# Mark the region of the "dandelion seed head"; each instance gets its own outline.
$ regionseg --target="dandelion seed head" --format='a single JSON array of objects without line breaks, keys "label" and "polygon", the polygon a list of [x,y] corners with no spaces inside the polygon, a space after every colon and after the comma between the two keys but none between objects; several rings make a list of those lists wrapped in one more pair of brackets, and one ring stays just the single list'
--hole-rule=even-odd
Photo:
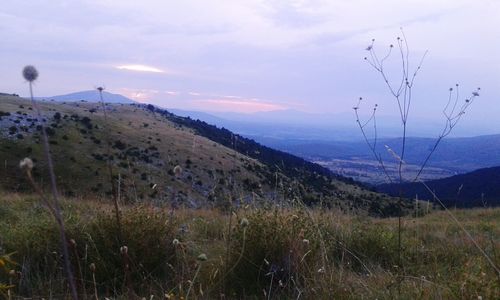
[{"label": "dandelion seed head", "polygon": [[181,242],[177,239],[173,239],[172,243],[174,246],[178,246],[180,243]]},{"label": "dandelion seed head", "polygon": [[307,245],[311,242],[307,239],[303,239],[302,242]]},{"label": "dandelion seed head", "polygon": [[19,164],[19,167],[24,170],[31,171],[33,169],[34,165],[33,161],[29,158],[27,157],[23,159],[22,159]]},{"label": "dandelion seed head", "polygon": [[26,65],[28,66],[25,66],[22,73],[24,78],[28,81],[31,82],[35,81],[38,77],[39,74],[37,70],[34,66],[30,65]]}]

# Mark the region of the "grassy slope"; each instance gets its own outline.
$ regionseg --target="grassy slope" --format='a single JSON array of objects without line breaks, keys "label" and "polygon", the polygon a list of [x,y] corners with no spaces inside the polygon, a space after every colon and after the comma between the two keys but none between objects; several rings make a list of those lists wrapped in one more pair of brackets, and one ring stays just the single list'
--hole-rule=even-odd
[{"label": "grassy slope", "polygon": [[[106,138],[116,147],[112,147],[114,174],[122,173],[124,195],[130,198],[169,197],[168,191],[186,194],[190,193],[194,199],[204,197],[219,184],[218,177],[231,174],[239,183],[248,178],[251,182],[258,181],[258,175],[247,171],[245,165],[260,165],[257,161],[248,158],[202,137],[196,135],[188,129],[179,127],[165,119],[157,118],[148,112],[128,105],[112,105],[108,114],[108,121],[106,130],[102,111],[96,103],[75,103],[65,104],[41,103],[41,109],[51,124],[55,124],[53,116],[57,110],[62,117],[50,140],[56,143],[51,145],[54,156],[58,183],[66,194],[82,196],[92,191],[102,194],[110,191],[109,179],[105,161],[95,158],[94,154],[106,156]],[[33,140],[39,141],[39,135],[33,127],[27,133],[20,131],[24,138],[20,139],[8,134],[6,126],[3,126],[1,155],[5,160],[2,177],[8,182],[4,186],[15,188],[23,174],[12,173],[21,157],[30,156],[38,159],[40,168],[44,166],[40,143],[32,144]],[[19,99],[3,100],[0,106],[1,111],[28,113],[28,117],[16,114],[4,118],[16,119],[19,115],[23,120],[17,126],[30,124],[25,120],[33,115],[29,102]],[[185,170],[179,179],[171,171],[177,164]],[[89,130],[81,120],[85,117],[89,117],[93,128]],[[79,119],[63,118],[67,116],[78,115]],[[123,142],[125,150],[121,148],[117,141]],[[125,154],[133,146],[137,150]],[[46,173],[40,170],[39,174],[42,178]],[[88,111],[93,108],[97,111],[93,113]],[[150,189],[153,184],[157,185],[155,189]],[[95,139],[100,140],[99,144],[94,143]],[[202,184],[194,188],[197,182]],[[192,163],[186,163],[189,158]]]},{"label": "grassy slope", "polygon": [[[162,298],[168,293],[173,300],[185,296],[199,266],[200,269],[189,298],[220,298],[222,294],[235,299],[259,299],[270,293],[272,298],[333,299],[479,299],[495,299],[500,293],[500,280],[470,240],[444,212],[435,212],[419,218],[407,217],[403,219],[403,237],[402,268],[395,267],[398,261],[397,240],[397,219],[362,218],[339,213],[299,209],[268,211],[256,209],[240,209],[226,216],[215,210],[170,210],[149,206],[123,206],[124,241],[121,245],[117,240],[111,205],[96,201],[81,202],[70,199],[64,201],[64,210],[69,238],[74,239],[77,246],[71,252],[77,279],[84,278],[87,294],[92,294],[94,289],[92,275],[88,268],[90,263],[95,263],[97,288],[100,298],[128,294],[127,287],[140,297]],[[15,295],[62,298],[67,292],[62,274],[58,240],[54,222],[35,196],[0,193],[0,255],[16,251],[11,257],[20,265],[7,265],[6,272],[11,268],[22,272],[22,281],[17,277],[10,279],[14,286],[10,291]],[[496,209],[454,210],[457,217],[496,264],[500,264],[500,211]],[[130,281],[126,286],[119,249],[124,244],[128,246],[131,264]],[[207,253],[208,260],[201,263],[195,259],[201,253]],[[8,280],[6,273],[0,269],[0,284]],[[250,220],[246,229],[240,225],[242,218]],[[180,240],[178,246],[171,243],[175,239]]]},{"label": "grassy slope", "polygon": [[[47,123],[55,132],[51,138],[59,187],[65,195],[83,197],[90,195],[105,196],[110,194],[111,189],[106,163],[106,139],[112,144],[113,170],[115,177],[120,173],[121,177],[122,196],[129,200],[151,199],[162,202],[167,200],[190,205],[197,205],[208,202],[226,206],[229,198],[247,201],[258,198],[267,201],[273,198],[277,201],[298,199],[309,202],[321,201],[348,209],[354,208],[375,213],[394,213],[394,201],[390,199],[334,178],[325,180],[324,175],[309,171],[307,179],[297,168],[290,168],[291,177],[276,172],[267,165],[199,135],[194,130],[180,124],[195,124],[183,118],[177,124],[160,113],[152,112],[144,106],[117,104],[108,105],[108,124],[104,123],[102,110],[97,103],[69,103],[39,102]],[[21,98],[2,96],[0,104],[0,111],[12,113],[0,118],[0,155],[3,159],[3,166],[0,170],[0,183],[8,190],[27,190],[27,185],[17,167],[18,161],[26,155],[37,159],[36,177],[43,183],[47,180],[36,124],[30,121],[34,114],[29,102]],[[178,164],[185,170],[180,177],[175,176],[172,170]],[[317,189],[313,187],[316,182],[328,182]],[[56,112],[61,114],[60,120],[53,118]],[[279,159],[280,153],[267,151]],[[16,132],[10,131],[12,126],[16,126]],[[22,139],[17,138],[18,134],[24,135]],[[329,187],[325,194],[324,186]]]}]

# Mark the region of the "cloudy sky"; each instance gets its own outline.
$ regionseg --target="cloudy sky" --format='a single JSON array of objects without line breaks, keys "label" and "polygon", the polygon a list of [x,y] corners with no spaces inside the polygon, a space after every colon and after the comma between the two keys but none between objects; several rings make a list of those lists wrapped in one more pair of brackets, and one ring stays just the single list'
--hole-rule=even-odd
[{"label": "cloudy sky", "polygon": [[[429,51],[416,83],[414,93],[414,115],[432,118],[438,117],[447,99],[448,88],[459,82],[464,98],[477,87],[482,87],[481,96],[468,113],[469,120],[480,121],[488,126],[499,125],[500,107],[500,0],[317,0],[305,1],[217,0],[187,0],[179,1],[157,0],[85,0],[77,1],[37,0],[25,1],[3,0],[0,9],[0,92],[27,94],[27,87],[20,74],[23,66],[30,63],[38,67],[41,74],[35,92],[42,97],[89,89],[102,84],[111,92],[121,93],[137,100],[163,106],[194,110],[247,112],[291,109],[312,112],[340,113],[350,111],[359,96],[364,96],[368,106],[378,102],[381,113],[394,114],[394,100],[390,97],[382,79],[363,59],[371,39],[376,38],[374,50],[383,52],[401,36],[400,27],[404,29],[410,49],[411,66],[416,66],[425,50]],[[399,63],[394,55],[394,67]]]}]

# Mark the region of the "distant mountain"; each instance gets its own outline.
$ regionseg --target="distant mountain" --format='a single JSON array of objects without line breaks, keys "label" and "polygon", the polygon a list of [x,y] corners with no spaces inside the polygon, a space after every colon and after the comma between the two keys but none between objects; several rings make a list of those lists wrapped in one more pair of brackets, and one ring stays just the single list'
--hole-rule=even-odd
[{"label": "distant mountain", "polygon": [[[430,189],[444,202],[447,207],[467,207],[500,206],[500,167],[482,168],[481,169],[468,173],[426,182]],[[377,186],[377,190],[395,196],[399,195],[400,188],[402,188],[403,193],[406,197],[413,198],[417,195],[419,199],[433,200],[433,196],[425,187],[421,182],[403,184],[401,187],[397,184],[389,184]]]},{"label": "distant mountain", "polygon": [[[87,91],[83,91],[62,95],[53,96],[49,97],[41,97],[41,99],[52,100],[61,102],[65,101],[66,102],[74,102],[84,100],[90,102],[96,102],[100,101],[99,93],[95,90],[89,90]],[[119,94],[115,94],[104,91],[103,94],[104,101],[107,103],[136,103],[136,102],[124,96]]]}]

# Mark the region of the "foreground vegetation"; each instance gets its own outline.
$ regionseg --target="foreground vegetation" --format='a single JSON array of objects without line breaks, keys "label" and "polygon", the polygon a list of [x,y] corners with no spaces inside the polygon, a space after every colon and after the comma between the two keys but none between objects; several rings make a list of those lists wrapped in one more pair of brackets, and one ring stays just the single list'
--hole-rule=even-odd
[{"label": "foreground vegetation", "polygon": [[[403,253],[399,264],[397,237],[397,219],[380,219],[347,215],[339,212],[292,208],[286,210],[243,207],[226,213],[216,210],[173,209],[143,204],[122,207],[121,234],[116,225],[112,206],[103,200],[86,201],[65,199],[63,206],[73,270],[81,297],[91,299],[108,297],[160,299],[203,298],[257,298],[348,299],[433,298],[492,299],[500,294],[500,281],[498,275],[459,227],[450,221],[444,212],[433,212],[422,217],[407,217],[403,219]],[[3,296],[61,299],[68,295],[56,223],[36,196],[0,193],[0,280]],[[500,266],[500,209],[454,210],[457,217],[496,264]]]}]

